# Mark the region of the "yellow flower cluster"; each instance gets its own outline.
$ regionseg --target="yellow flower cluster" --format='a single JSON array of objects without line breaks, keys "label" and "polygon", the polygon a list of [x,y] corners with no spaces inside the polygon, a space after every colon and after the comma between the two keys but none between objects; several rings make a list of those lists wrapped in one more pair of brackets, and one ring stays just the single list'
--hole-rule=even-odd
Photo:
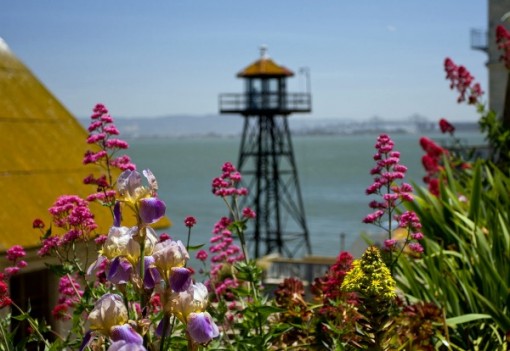
[{"label": "yellow flower cluster", "polygon": [[360,259],[354,261],[351,269],[346,275],[342,284],[342,290],[349,292],[356,292],[360,294],[364,297],[374,299],[380,302],[384,301],[388,302],[392,300],[396,297],[396,284],[388,268],[383,261],[379,251],[375,246],[370,246],[365,252]]}]

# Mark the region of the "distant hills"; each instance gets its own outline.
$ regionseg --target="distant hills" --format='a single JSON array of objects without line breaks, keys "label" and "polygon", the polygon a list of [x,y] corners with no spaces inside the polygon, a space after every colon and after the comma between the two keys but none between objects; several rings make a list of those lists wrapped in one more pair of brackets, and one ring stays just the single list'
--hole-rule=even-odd
[{"label": "distant hills", "polygon": [[[213,115],[209,116],[177,116],[155,117],[121,118],[115,118],[115,124],[124,137],[173,137],[196,136],[202,136],[206,135],[213,136],[227,136],[239,134],[242,128],[242,119],[238,116],[226,116]],[[79,121],[86,127],[89,123],[89,119],[80,119]]]},{"label": "distant hills", "polygon": [[[131,138],[148,137],[162,138],[169,137],[201,137],[205,136],[218,137],[238,136],[241,132],[243,127],[243,120],[242,116],[228,115],[184,116],[176,116],[156,117],[121,118],[115,118],[115,123],[123,137]],[[408,133],[429,132],[437,130],[437,122],[431,122],[424,117],[416,115],[406,120],[390,121],[377,117],[362,121],[331,119],[321,119],[297,117],[289,117],[289,127],[294,135],[345,135],[387,132],[396,133]],[[477,123],[473,122],[454,123],[458,130],[478,130]],[[80,123],[86,127],[90,124],[90,120],[81,118]]]}]

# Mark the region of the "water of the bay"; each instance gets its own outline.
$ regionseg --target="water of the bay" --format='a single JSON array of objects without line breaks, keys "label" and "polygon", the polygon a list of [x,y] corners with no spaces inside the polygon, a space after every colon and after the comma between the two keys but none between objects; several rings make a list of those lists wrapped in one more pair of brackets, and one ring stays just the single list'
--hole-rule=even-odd
[{"label": "water of the bay", "polygon": [[[341,233],[345,234],[344,248],[349,249],[358,238],[361,232],[375,233],[378,229],[362,222],[363,217],[370,212],[368,204],[372,198],[365,195],[365,189],[373,182],[369,172],[374,165],[373,156],[375,152],[374,145],[378,135],[343,135],[341,136],[297,136],[293,138],[293,144],[312,248],[314,255],[336,256],[341,248]],[[156,176],[160,187],[159,196],[167,203],[167,213],[174,225],[166,231],[175,239],[186,240],[187,230],[182,223],[185,217],[190,215],[195,216],[198,222],[192,233],[192,245],[208,243],[214,223],[221,217],[227,215],[226,207],[222,200],[211,193],[211,182],[213,178],[220,175],[222,163],[230,160],[235,166],[237,162],[240,140],[236,137],[225,138],[205,137],[201,138],[142,138],[129,140],[130,146],[128,153],[136,164],[139,170],[149,168]],[[421,159],[423,152],[419,145],[420,134],[396,134],[391,136],[395,143],[395,150],[401,151],[401,163],[408,167],[407,182],[423,186],[421,179],[424,175]],[[480,144],[484,138],[477,133],[465,133],[457,135],[471,144]],[[439,142],[447,140],[447,136],[433,133],[430,137]]]}]

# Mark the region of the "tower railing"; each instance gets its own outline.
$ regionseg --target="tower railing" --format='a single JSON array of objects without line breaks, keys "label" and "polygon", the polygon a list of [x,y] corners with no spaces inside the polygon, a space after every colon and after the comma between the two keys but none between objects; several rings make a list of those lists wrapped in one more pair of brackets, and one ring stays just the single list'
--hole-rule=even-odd
[{"label": "tower railing", "polygon": [[219,96],[219,105],[220,113],[253,114],[265,113],[284,114],[297,113],[301,112],[306,113],[311,111],[311,94],[307,93],[291,93],[281,94],[276,92],[274,93],[224,93]]},{"label": "tower railing", "polygon": [[486,30],[476,29],[471,29],[470,33],[471,49],[476,50],[478,50],[486,52],[488,51],[488,34]]}]

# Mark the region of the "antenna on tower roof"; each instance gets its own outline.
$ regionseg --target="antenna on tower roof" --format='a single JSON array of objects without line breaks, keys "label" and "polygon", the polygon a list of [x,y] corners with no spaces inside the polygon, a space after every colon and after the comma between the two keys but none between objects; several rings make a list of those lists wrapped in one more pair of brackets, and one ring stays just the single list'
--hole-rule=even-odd
[{"label": "antenna on tower roof", "polygon": [[261,60],[262,59],[268,59],[269,57],[268,52],[267,54],[268,49],[266,44],[262,44],[260,47]]}]

